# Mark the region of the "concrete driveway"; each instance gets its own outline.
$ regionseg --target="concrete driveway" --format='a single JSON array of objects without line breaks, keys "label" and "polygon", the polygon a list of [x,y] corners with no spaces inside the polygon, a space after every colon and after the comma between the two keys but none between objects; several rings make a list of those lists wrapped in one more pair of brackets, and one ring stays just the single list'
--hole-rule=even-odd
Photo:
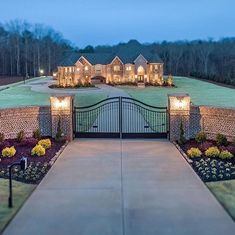
[{"label": "concrete driveway", "polygon": [[219,235],[223,234],[230,235],[234,234],[235,224],[171,143],[165,140],[94,140],[77,140],[69,144],[61,156],[7,228],[4,235],[65,235],[69,234],[84,235],[171,235]]}]

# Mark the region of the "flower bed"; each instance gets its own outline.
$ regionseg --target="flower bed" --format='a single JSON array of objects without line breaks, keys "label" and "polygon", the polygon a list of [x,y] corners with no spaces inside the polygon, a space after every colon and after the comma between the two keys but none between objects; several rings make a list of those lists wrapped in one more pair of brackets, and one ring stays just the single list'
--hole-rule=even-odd
[{"label": "flower bed", "polygon": [[207,140],[203,138],[202,140],[196,138],[196,139],[189,140],[182,144],[181,142],[180,146],[181,148],[190,160],[192,166],[195,171],[204,182],[227,180],[235,179],[235,147],[234,143],[228,142],[223,136],[219,135],[217,137],[217,141],[211,140]]},{"label": "flower bed", "polygon": [[[61,148],[65,142],[57,142],[51,138],[46,138],[50,140],[51,146],[45,149],[45,154],[39,155],[34,154],[32,150],[35,146],[39,146],[38,143],[41,143],[37,139],[33,138],[25,138],[20,142],[15,139],[11,139],[5,140],[0,143],[0,178],[8,178],[9,175],[8,170],[8,166],[15,162],[17,162],[23,157],[28,157],[28,168],[24,171],[20,170],[18,166],[13,169],[13,179],[23,182],[27,183],[38,184],[51,167],[51,162],[53,158],[56,154]],[[3,156],[2,154],[3,150],[13,146],[17,152],[12,156]],[[42,141],[42,144],[48,144],[44,142],[46,141]],[[41,151],[41,144],[40,149]]]}]

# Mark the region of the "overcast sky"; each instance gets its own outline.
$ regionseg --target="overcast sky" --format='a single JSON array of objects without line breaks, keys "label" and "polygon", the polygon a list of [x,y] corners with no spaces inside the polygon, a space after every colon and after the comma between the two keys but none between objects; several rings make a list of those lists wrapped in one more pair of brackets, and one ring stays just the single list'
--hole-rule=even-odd
[{"label": "overcast sky", "polygon": [[24,19],[32,23],[42,23],[51,26],[56,30],[61,32],[65,38],[71,41],[79,47],[83,47],[89,44],[93,45],[104,44],[115,44],[119,42],[124,42],[130,39],[136,39],[142,42],[150,42],[166,40],[199,39],[206,39],[210,37],[217,39],[228,36],[235,36],[235,0],[0,0],[0,22],[4,23],[9,20],[16,19]]}]

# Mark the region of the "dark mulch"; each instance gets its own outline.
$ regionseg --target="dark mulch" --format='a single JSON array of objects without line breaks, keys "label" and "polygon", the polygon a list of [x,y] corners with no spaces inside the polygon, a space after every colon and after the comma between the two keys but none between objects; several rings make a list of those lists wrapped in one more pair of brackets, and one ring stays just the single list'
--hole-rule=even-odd
[{"label": "dark mulch", "polygon": [[212,140],[209,140],[201,144],[198,144],[194,139],[188,141],[184,144],[180,146],[183,151],[187,154],[187,150],[188,150],[193,147],[198,148],[200,149],[203,154],[202,157],[196,158],[190,158],[192,161],[191,165],[195,171],[204,182],[227,180],[235,179],[235,157],[231,159],[224,160],[217,157],[210,158],[206,157],[204,153],[209,147],[216,146],[221,150],[219,151],[227,150],[233,154],[235,156],[235,146],[230,143],[226,146],[217,146],[216,142]]},{"label": "dark mulch", "polygon": [[[16,77],[12,76],[14,77],[8,76],[0,76],[0,86],[2,85],[6,85],[22,81],[24,80],[24,77]],[[28,79],[30,79],[29,77]]]},{"label": "dark mulch", "polygon": [[13,178],[16,180],[27,183],[35,183],[35,184],[39,183],[44,176],[50,168],[51,166],[49,163],[50,161],[60,149],[63,146],[64,142],[57,142],[53,139],[51,139],[52,144],[51,148],[46,150],[46,154],[43,156],[31,156],[31,152],[32,148],[37,144],[37,140],[33,138],[28,138],[23,141],[19,143],[15,140],[9,139],[11,140],[6,140],[0,144],[0,152],[5,147],[9,147],[14,146],[16,150],[15,156],[11,157],[0,157],[0,177],[4,178],[8,178],[9,174],[8,170],[8,166],[15,162],[19,162],[22,157],[28,157],[28,162],[29,168],[25,171],[20,171],[19,167],[15,167],[13,171]]}]

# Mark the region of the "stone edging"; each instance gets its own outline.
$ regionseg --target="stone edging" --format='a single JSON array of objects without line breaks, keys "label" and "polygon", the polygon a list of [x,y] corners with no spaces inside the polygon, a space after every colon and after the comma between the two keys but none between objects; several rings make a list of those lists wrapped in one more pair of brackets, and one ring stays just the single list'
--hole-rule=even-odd
[{"label": "stone edging", "polygon": [[189,164],[193,163],[194,162],[190,159],[188,157],[178,144],[174,141],[172,142],[181,154]]},{"label": "stone edging", "polygon": [[65,143],[59,150],[51,160],[50,159],[49,165],[52,166],[61,154],[64,150],[68,144],[70,142],[66,141]]}]

